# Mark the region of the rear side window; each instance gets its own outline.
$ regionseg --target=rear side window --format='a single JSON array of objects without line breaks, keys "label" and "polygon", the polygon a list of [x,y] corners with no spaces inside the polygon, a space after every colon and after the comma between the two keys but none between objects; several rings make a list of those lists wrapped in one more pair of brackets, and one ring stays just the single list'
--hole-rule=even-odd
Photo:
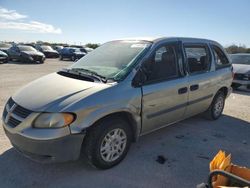
[{"label": "rear side window", "polygon": [[206,72],[209,71],[210,67],[210,55],[208,49],[209,48],[205,45],[184,45],[184,48],[186,55],[188,66],[189,71],[191,74],[196,73]]},{"label": "rear side window", "polygon": [[225,54],[219,47],[212,45],[212,48],[215,58],[216,67],[221,68],[219,67],[223,67],[229,64],[229,61]]}]

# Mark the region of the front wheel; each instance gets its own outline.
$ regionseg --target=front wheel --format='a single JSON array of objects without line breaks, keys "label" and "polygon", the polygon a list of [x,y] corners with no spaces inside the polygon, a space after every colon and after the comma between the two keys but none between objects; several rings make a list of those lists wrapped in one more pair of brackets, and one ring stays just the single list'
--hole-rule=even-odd
[{"label": "front wheel", "polygon": [[221,91],[219,91],[215,96],[210,106],[206,112],[204,113],[205,117],[206,118],[211,120],[215,120],[219,118],[221,115],[223,111],[225,102],[225,94]]},{"label": "front wheel", "polygon": [[122,161],[125,157],[129,149],[131,143],[132,137],[132,133],[130,128],[127,122],[120,118],[110,118],[106,119],[95,125],[88,131],[83,146],[83,150],[88,159],[91,164],[100,169],[107,169],[112,167],[116,165]]}]

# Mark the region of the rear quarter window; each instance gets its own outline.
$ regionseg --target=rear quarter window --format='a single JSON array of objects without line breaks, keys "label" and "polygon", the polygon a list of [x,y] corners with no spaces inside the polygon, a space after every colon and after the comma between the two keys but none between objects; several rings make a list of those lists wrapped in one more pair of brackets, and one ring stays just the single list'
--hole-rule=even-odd
[{"label": "rear quarter window", "polygon": [[230,62],[226,55],[221,48],[215,45],[212,45],[211,47],[214,55],[215,65],[216,63],[216,68],[221,68],[230,66]]}]

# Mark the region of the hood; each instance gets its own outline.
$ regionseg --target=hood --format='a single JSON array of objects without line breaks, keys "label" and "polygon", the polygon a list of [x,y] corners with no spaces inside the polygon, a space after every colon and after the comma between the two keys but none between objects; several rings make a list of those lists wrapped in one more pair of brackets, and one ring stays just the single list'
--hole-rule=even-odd
[{"label": "hood", "polygon": [[245,74],[250,74],[250,65],[242,64],[233,64],[233,69],[234,73]]},{"label": "hood", "polygon": [[38,51],[23,51],[21,52],[28,55],[32,55],[30,56],[35,55],[43,56],[43,53],[42,53]]},{"label": "hood", "polygon": [[43,111],[52,112],[58,112],[63,109],[69,105],[103,89],[111,86],[107,84],[91,82],[79,80],[63,76],[56,73],[53,73],[46,76],[40,78],[30,83],[21,89],[12,97],[16,103],[30,110],[39,112]]},{"label": "hood", "polygon": [[0,52],[1,57],[2,56],[6,56],[7,57],[8,56],[5,52],[1,51]]},{"label": "hood", "polygon": [[8,48],[0,48],[0,50],[6,53],[8,53],[6,52],[10,49]]}]

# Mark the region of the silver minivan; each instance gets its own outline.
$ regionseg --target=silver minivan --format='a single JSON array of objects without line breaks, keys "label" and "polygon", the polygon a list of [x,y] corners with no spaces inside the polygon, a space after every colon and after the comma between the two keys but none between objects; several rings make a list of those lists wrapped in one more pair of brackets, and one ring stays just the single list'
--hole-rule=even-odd
[{"label": "silver minivan", "polygon": [[7,102],[2,116],[4,129],[13,146],[22,153],[32,159],[43,162],[63,161],[76,160],[84,153],[88,161],[99,169],[107,169],[122,161],[126,155],[132,142],[136,141],[140,136],[195,115],[203,113],[206,118],[216,120],[221,116],[224,106],[225,98],[231,93],[232,73],[232,66],[227,55],[221,45],[214,41],[202,39],[186,38],[158,38],[152,39],[148,38],[136,39],[117,40],[105,43],[69,67],[38,79],[25,86],[10,98]]}]

